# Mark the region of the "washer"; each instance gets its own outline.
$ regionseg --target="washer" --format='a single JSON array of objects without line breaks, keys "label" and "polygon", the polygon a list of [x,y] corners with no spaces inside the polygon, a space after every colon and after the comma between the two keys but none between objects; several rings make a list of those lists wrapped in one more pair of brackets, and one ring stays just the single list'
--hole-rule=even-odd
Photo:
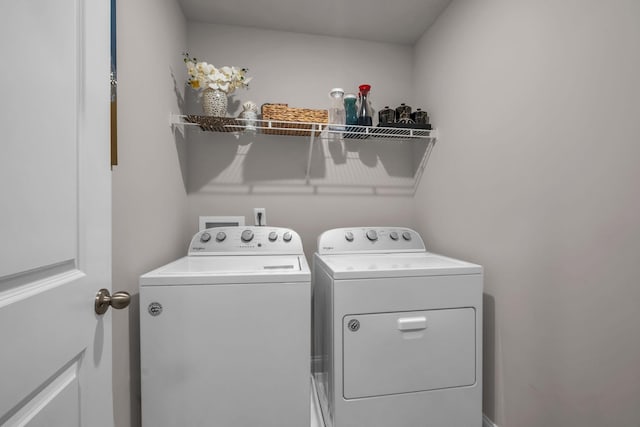
[{"label": "washer", "polygon": [[310,425],[310,272],[299,235],[291,229],[268,227],[226,227],[199,231],[192,239],[187,256],[141,276],[140,285],[141,375],[142,395],[142,425],[146,427],[205,426],[228,426],[297,427]]},{"label": "washer", "polygon": [[326,427],[469,427],[482,425],[482,305],[483,271],[481,266],[426,252],[423,241],[418,233],[411,229],[399,227],[335,228],[322,234],[318,240],[318,250],[313,259],[314,340],[314,377]]}]

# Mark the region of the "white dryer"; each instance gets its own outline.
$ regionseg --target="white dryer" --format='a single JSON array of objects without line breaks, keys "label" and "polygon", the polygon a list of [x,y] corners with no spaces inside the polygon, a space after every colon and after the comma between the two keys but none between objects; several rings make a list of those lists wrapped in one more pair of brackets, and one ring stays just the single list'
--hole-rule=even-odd
[{"label": "white dryer", "polygon": [[313,261],[314,339],[314,375],[326,427],[480,427],[482,423],[482,305],[483,271],[481,266],[426,252],[424,244],[418,233],[410,229],[398,227],[336,228],[323,233],[318,240],[318,250]]},{"label": "white dryer", "polygon": [[310,273],[299,235],[290,229],[267,227],[226,227],[201,231],[192,238],[187,256],[141,276],[140,281],[141,378],[142,392],[142,424],[146,427],[207,426],[234,427],[297,427],[310,425]]}]

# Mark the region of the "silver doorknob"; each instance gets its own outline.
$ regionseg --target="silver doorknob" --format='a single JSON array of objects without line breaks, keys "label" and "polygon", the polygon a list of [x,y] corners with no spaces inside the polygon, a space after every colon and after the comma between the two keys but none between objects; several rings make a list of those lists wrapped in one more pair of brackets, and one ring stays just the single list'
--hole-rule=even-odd
[{"label": "silver doorknob", "polygon": [[116,292],[112,295],[110,294],[109,290],[103,288],[96,294],[95,303],[95,312],[100,315],[104,314],[108,310],[109,306],[113,307],[115,309],[122,309],[128,307],[130,300],[130,294],[124,291]]}]

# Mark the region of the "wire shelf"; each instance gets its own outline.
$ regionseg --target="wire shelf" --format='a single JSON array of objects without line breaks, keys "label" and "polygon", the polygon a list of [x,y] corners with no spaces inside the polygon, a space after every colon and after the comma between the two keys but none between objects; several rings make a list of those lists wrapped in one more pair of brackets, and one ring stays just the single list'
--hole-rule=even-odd
[{"label": "wire shelf", "polygon": [[339,135],[346,139],[366,139],[370,138],[385,139],[436,139],[436,131],[431,129],[401,127],[375,127],[348,125],[332,125],[325,123],[299,122],[253,119],[191,115],[171,115],[171,125],[198,126],[202,131],[219,132],[236,132],[253,131],[272,135],[295,136],[318,136],[323,133],[330,135]]}]

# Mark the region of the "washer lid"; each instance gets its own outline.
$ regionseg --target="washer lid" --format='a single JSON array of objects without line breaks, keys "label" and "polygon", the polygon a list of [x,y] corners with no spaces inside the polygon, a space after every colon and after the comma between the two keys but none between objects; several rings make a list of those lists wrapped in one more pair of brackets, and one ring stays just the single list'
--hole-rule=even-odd
[{"label": "washer lid", "polygon": [[331,276],[336,279],[375,278],[419,276],[450,275],[477,274],[482,273],[482,266],[426,252],[427,253],[373,254],[316,255],[316,260],[325,265]]},{"label": "washer lid", "polygon": [[310,271],[304,256],[293,255],[249,256],[187,256],[140,276],[140,286],[195,284],[227,284],[250,283],[299,282],[310,282]]}]

